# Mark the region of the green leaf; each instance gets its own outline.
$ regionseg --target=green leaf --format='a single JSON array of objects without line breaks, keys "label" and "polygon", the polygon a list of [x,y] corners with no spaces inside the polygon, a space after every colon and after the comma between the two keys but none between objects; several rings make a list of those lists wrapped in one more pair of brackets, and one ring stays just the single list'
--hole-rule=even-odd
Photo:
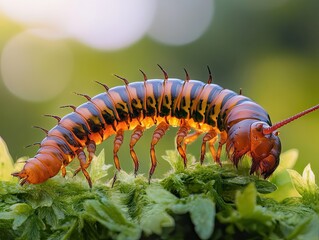
[{"label": "green leaf", "polygon": [[55,215],[58,220],[63,219],[65,218],[65,214],[64,213],[58,206],[54,205],[52,205],[52,209]]},{"label": "green leaf", "polygon": [[21,236],[17,239],[26,240],[40,240],[41,238],[41,233],[46,227],[43,221],[36,216],[37,215],[33,215],[31,216],[30,216],[22,227],[23,227],[23,232]]},{"label": "green leaf", "polygon": [[315,193],[318,188],[317,184],[316,186],[315,176],[311,168],[310,164],[308,164],[305,168],[303,172],[302,177],[306,183],[307,189],[310,192]]},{"label": "green leaf", "polygon": [[165,151],[166,155],[163,155],[162,158],[168,162],[173,170],[176,172],[179,172],[184,171],[184,165],[178,152],[174,150],[167,150]]},{"label": "green leaf", "polygon": [[12,217],[13,215],[14,219],[12,227],[15,230],[23,224],[28,218],[28,217],[32,215],[34,211],[31,206],[25,203],[18,203],[12,206],[11,205],[12,214],[13,212]]},{"label": "green leaf", "polygon": [[251,182],[252,180],[250,176],[237,176],[232,178],[226,179],[225,180],[226,183],[231,183],[235,185],[239,185],[244,186]]},{"label": "green leaf", "polygon": [[105,163],[105,157],[104,148],[97,157],[96,155],[92,160],[91,164],[90,165],[89,173],[93,183],[95,183],[95,184],[100,181],[102,182],[107,180],[108,173],[108,169],[112,167],[112,165],[111,164],[107,165]]},{"label": "green leaf", "polygon": [[157,204],[153,205],[149,205],[143,210],[141,219],[140,224],[142,230],[146,233],[144,234],[149,235],[153,233],[160,235],[161,235],[162,231],[162,228],[167,227],[173,227],[175,226],[175,222],[173,218],[167,213],[164,207]]},{"label": "green leaf", "polygon": [[168,176],[161,182],[164,188],[171,192],[180,197],[185,197],[189,195],[189,193],[186,185],[183,179],[187,176],[186,174],[182,173],[176,173],[169,176]]},{"label": "green leaf", "polygon": [[179,199],[171,193],[169,192],[159,185],[152,184],[146,189],[146,193],[150,200],[163,205],[167,205],[175,203]]},{"label": "green leaf", "polygon": [[132,222],[129,221],[123,214],[120,209],[117,208],[113,203],[106,199],[103,199],[103,202],[95,200],[87,200],[84,205],[86,210],[86,214],[97,221],[111,231],[117,234],[117,239],[139,239],[141,232],[140,228]]},{"label": "green leaf", "polygon": [[195,227],[195,231],[201,239],[208,239],[212,234],[214,230],[216,210],[215,209],[215,203],[211,199],[204,195],[190,195],[189,197],[181,199],[175,204],[169,208],[176,214],[184,214],[188,212],[190,213],[191,220]]},{"label": "green leaf", "polygon": [[319,227],[318,229],[319,223],[319,217],[318,215],[314,215],[306,219],[301,219],[300,223],[288,237],[287,235],[287,239],[301,240],[305,239],[310,240],[318,240],[319,238]]},{"label": "green leaf", "polygon": [[294,186],[298,193],[302,195],[307,194],[313,194],[315,195],[318,189],[318,187],[315,182],[315,176],[311,168],[309,163],[305,168],[303,172],[303,173],[302,177],[297,171],[288,169],[289,174],[292,180]]},{"label": "green leaf", "polygon": [[81,234],[79,227],[78,229],[79,223],[79,219],[73,217],[63,224],[62,224],[55,230],[53,234],[51,234],[48,238],[48,240],[65,240],[72,239],[73,234],[74,235],[76,235],[80,238],[78,239],[82,239],[82,238],[78,236]]},{"label": "green leaf", "polygon": [[279,202],[283,201],[285,199],[289,198],[293,198],[300,197],[300,195],[296,190],[293,185],[291,181],[288,182],[284,183],[283,182],[280,186],[276,185],[278,187],[276,191],[270,193],[265,195],[265,197],[274,199],[275,200]]},{"label": "green leaf", "polygon": [[54,228],[57,228],[59,224],[59,220],[64,219],[64,215],[62,211],[57,208],[56,206],[51,206],[53,207],[42,207],[37,209],[37,211],[39,218],[45,220],[45,222],[49,225]]},{"label": "green leaf", "polygon": [[29,195],[27,199],[28,202],[32,207],[34,209],[41,207],[51,207],[53,202],[53,200],[51,196],[49,195],[47,191],[43,190],[40,190],[36,191],[32,194]]},{"label": "green leaf", "polygon": [[238,191],[236,194],[236,198],[235,201],[238,211],[241,215],[242,216],[249,216],[254,212],[256,205],[256,200],[257,192],[254,183],[250,183],[244,190],[242,193]]},{"label": "green leaf", "polygon": [[195,197],[192,201],[188,203],[190,206],[190,216],[193,223],[195,227],[195,230],[198,235],[201,239],[209,239],[212,234],[214,230],[215,220],[215,213],[216,215],[215,204],[210,199],[197,196],[199,197]]},{"label": "green leaf", "polygon": [[276,185],[266,180],[256,180],[255,182],[256,188],[259,193],[268,194],[266,193],[271,193],[277,190],[277,189]]},{"label": "green leaf", "polygon": [[10,176],[14,169],[13,165],[13,161],[9,152],[6,144],[2,138],[0,136],[0,181],[12,181],[14,177]]},{"label": "green leaf", "polygon": [[166,211],[169,207],[177,202],[178,198],[166,190],[160,185],[153,184],[148,187],[145,192],[149,201],[146,207],[142,210],[142,214],[140,220],[140,225],[144,232],[148,235],[155,233],[161,235],[163,228],[167,227],[171,227],[175,226],[175,221]]},{"label": "green leaf", "polygon": [[305,189],[306,189],[306,184],[303,178],[302,177],[297,171],[288,169],[288,172],[292,180],[292,182],[295,188],[298,192],[298,193],[302,195],[303,194]]}]

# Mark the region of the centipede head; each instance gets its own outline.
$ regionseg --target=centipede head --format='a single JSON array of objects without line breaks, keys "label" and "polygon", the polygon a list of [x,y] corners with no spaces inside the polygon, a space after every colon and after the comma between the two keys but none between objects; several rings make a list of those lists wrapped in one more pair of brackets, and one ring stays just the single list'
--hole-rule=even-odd
[{"label": "centipede head", "polygon": [[31,158],[27,160],[25,165],[23,169],[21,171],[12,173],[11,175],[20,179],[19,183],[21,184],[19,185],[23,185],[26,183],[34,183],[32,184],[43,182],[42,180],[41,182],[41,174],[38,174],[34,171],[35,167],[34,161],[37,161],[37,159],[33,158]]},{"label": "centipede head", "polygon": [[20,179],[20,185],[23,185],[27,183],[34,184],[42,183],[43,182],[56,175],[60,170],[62,165],[61,161],[54,158],[51,154],[47,153],[38,153],[35,157],[31,158],[30,158],[26,161],[24,166],[22,170],[21,171],[12,173],[11,175]]},{"label": "centipede head", "polygon": [[230,158],[237,167],[238,162],[243,155],[247,153],[252,157],[252,164],[250,172],[252,174],[256,172],[260,173],[265,178],[269,177],[275,170],[279,164],[281,149],[281,143],[278,134],[279,134],[278,129],[283,126],[315,110],[319,109],[319,104],[315,106],[271,126],[264,122],[253,120],[243,120],[233,125],[228,131],[227,150],[230,154]]},{"label": "centipede head", "polygon": [[229,129],[228,134],[228,138],[226,144],[227,151],[230,158],[237,168],[239,162],[242,157],[246,154],[250,155],[252,159],[252,163],[250,171],[250,174],[257,173],[261,174],[265,178],[269,177],[277,167],[279,163],[279,158],[281,151],[281,143],[279,138],[277,132],[266,134],[264,134],[262,130],[270,126],[267,123],[258,121],[251,119],[247,119],[239,122],[235,124]]},{"label": "centipede head", "polygon": [[251,168],[250,173],[258,172],[265,178],[269,177],[275,170],[279,164],[280,158],[281,148],[281,144],[280,140],[278,136],[278,131],[274,131],[269,133],[264,134],[264,129],[266,129],[270,126],[266,123],[262,122],[255,122],[251,125],[250,138],[251,141],[250,146],[250,154],[252,158],[252,164]]}]

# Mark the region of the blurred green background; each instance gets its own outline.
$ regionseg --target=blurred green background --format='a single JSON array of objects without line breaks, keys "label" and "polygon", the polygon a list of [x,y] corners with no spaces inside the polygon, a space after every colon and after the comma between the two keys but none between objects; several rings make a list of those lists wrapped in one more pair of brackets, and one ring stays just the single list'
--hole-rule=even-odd
[{"label": "blurred green background", "polygon": [[[238,92],[241,87],[244,94],[265,108],[271,116],[272,121],[276,122],[319,103],[319,2],[314,0],[304,1],[277,0],[263,1],[250,0],[234,1],[227,0],[205,1],[152,1],[140,0],[134,3],[122,0],[115,3],[106,1],[100,6],[100,1],[69,1],[66,5],[62,1],[46,2],[0,1],[0,52],[1,56],[0,95],[1,122],[0,129],[0,136],[5,140],[14,159],[24,156],[33,156],[38,147],[23,148],[27,145],[42,140],[44,133],[31,127],[37,125],[49,129],[57,123],[54,119],[42,117],[43,114],[54,114],[62,116],[68,113],[69,109],[60,109],[59,106],[70,104],[79,105],[86,100],[72,93],[79,92],[94,96],[104,90],[94,80],[103,82],[112,87],[123,83],[112,74],[124,76],[130,81],[139,81],[143,79],[138,69],[142,69],[150,78],[163,78],[162,73],[155,64],[161,64],[171,77],[184,78],[183,68],[187,69],[192,79],[207,80],[207,64],[212,68],[215,83]],[[319,176],[319,111],[281,128],[280,135],[283,151],[293,148],[299,149],[300,155],[295,168],[300,172],[310,162],[315,173]],[[171,129],[157,146],[158,166],[155,176],[158,177],[170,167],[160,156],[168,149],[174,148],[174,140],[176,129]],[[135,147],[141,163],[140,173],[148,173],[149,164],[149,151],[150,139],[153,131],[149,129]],[[132,172],[132,163],[129,156],[128,140],[131,133],[126,133],[126,139],[119,153],[123,169]],[[113,137],[100,145],[98,151],[105,147],[108,163],[112,163]],[[200,140],[188,148],[188,152],[198,156]]]}]

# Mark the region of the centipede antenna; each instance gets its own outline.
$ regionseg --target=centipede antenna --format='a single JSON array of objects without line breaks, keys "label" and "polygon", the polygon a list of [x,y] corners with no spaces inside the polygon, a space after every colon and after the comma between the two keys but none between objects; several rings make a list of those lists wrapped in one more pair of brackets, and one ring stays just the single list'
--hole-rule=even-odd
[{"label": "centipede antenna", "polygon": [[239,91],[239,95],[242,95],[242,88],[240,88]]},{"label": "centipede antenna", "polygon": [[125,85],[128,85],[129,83],[127,79],[116,74],[114,74],[114,76],[124,81]]},{"label": "centipede antenna", "polygon": [[60,117],[55,115],[46,114],[44,115],[43,116],[55,118],[59,123],[61,119]]},{"label": "centipede antenna", "polygon": [[207,83],[210,84],[213,82],[213,79],[211,71],[209,66],[207,64],[208,74],[209,72],[209,77]]},{"label": "centipede antenna", "polygon": [[186,81],[189,81],[190,79],[190,77],[186,69],[184,67],[184,71],[186,76],[184,77],[186,77]]},{"label": "centipede antenna", "polygon": [[85,94],[81,94],[81,93],[74,92],[74,94],[85,97],[89,102],[91,99],[91,97]]},{"label": "centipede antenna", "polygon": [[27,148],[38,145],[41,145],[41,142],[35,142],[35,143],[25,146],[25,148]]},{"label": "centipede antenna", "polygon": [[107,92],[109,89],[109,87],[105,84],[102,83],[98,81],[95,81],[96,83],[104,87]]},{"label": "centipede antenna", "polygon": [[168,75],[166,71],[161,67],[162,66],[158,64],[156,65],[160,68],[164,75],[164,79],[165,81],[168,80]]},{"label": "centipede antenna", "polygon": [[19,176],[19,172],[18,172],[11,173],[12,176],[17,177]]},{"label": "centipede antenna", "polygon": [[75,112],[76,108],[74,105],[62,105],[64,106],[60,106],[60,108],[68,108],[68,107],[73,109]]},{"label": "centipede antenna", "polygon": [[140,69],[138,70],[142,73],[144,80],[145,81],[149,80],[148,79],[146,74]]},{"label": "centipede antenna", "polygon": [[312,107],[297,114],[284,120],[279,122],[268,128],[263,129],[263,134],[269,134],[280,128],[285,125],[305,115],[318,109],[319,109],[319,104],[317,105]]},{"label": "centipede antenna", "polygon": [[33,128],[41,129],[43,131],[47,134],[48,134],[48,130],[45,129],[41,127],[37,126],[33,126]]}]

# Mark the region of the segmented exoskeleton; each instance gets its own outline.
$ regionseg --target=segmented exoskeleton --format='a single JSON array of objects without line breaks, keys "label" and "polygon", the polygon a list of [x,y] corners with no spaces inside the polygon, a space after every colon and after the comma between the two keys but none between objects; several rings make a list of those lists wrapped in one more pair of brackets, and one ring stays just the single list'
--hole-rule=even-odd
[{"label": "segmented exoskeleton", "polygon": [[[46,131],[46,136],[40,144],[40,148],[34,157],[27,160],[22,170],[11,175],[21,178],[20,184],[29,183],[41,183],[54,176],[61,170],[64,177],[66,173],[65,167],[76,157],[79,159],[80,165],[75,174],[82,170],[91,188],[92,184],[87,170],[95,154],[96,146],[111,136],[115,134],[113,153],[116,170],[121,171],[120,162],[117,154],[124,140],[123,131],[133,130],[130,141],[130,154],[134,163],[134,171],[136,175],[140,164],[133,148],[143,134],[144,130],[156,124],[150,145],[151,167],[149,173],[149,181],[157,165],[155,146],[164,135],[170,126],[179,127],[176,138],[177,149],[183,160],[186,168],[187,160],[185,151],[187,145],[203,134],[200,156],[200,162],[203,163],[207,142],[215,162],[220,163],[220,158],[222,147],[226,143],[226,149],[229,159],[237,166],[239,161],[246,153],[252,157],[251,174],[257,172],[266,178],[271,175],[278,165],[281,145],[276,129],[295,119],[319,108],[318,105],[273,126],[268,114],[262,107],[246,97],[212,83],[212,77],[210,71],[207,83],[191,79],[186,71],[186,80],[181,80],[168,77],[167,73],[160,67],[164,74],[164,79],[154,79],[148,80],[143,71],[144,81],[129,83],[126,79],[115,75],[124,81],[125,85],[110,88],[99,82],[106,91],[91,98],[83,94],[78,94],[86,97],[88,101],[78,107],[67,105],[75,111],[61,118],[54,116],[59,123],[49,131]],[[218,140],[218,147],[216,152],[214,145]],[[88,157],[84,152],[86,147]]]}]

